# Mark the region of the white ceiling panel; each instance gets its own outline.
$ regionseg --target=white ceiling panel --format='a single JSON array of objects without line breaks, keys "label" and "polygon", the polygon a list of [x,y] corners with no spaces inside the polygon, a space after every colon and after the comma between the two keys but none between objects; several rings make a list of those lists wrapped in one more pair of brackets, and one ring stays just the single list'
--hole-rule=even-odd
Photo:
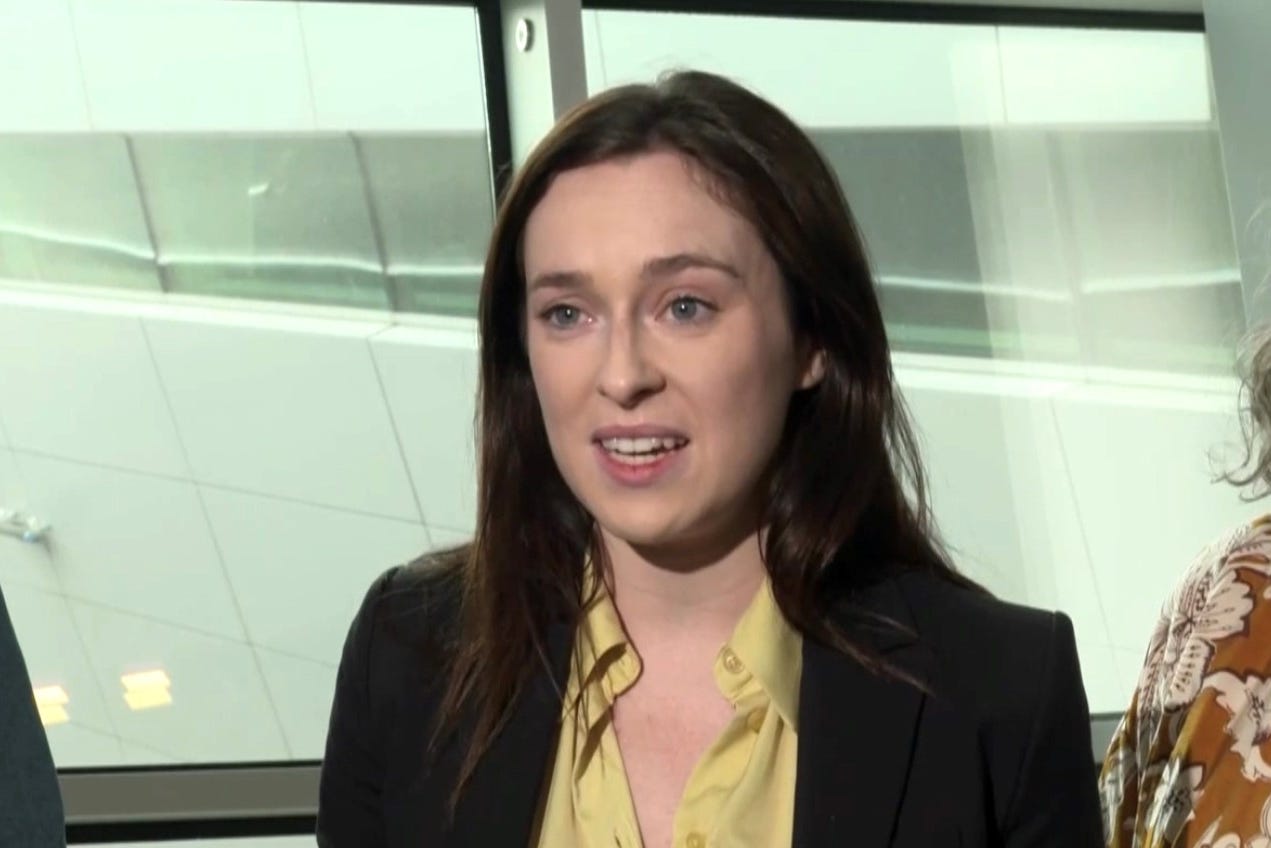
[{"label": "white ceiling panel", "polygon": [[296,658],[257,648],[256,651],[268,686],[279,713],[292,756],[301,759],[320,759],[323,754],[336,677],[336,666]]},{"label": "white ceiling panel", "polygon": [[120,756],[119,742],[96,677],[86,655],[83,641],[66,601],[60,595],[6,582],[4,589],[6,604],[21,646],[33,687],[61,687],[68,699],[64,707],[69,720],[64,724],[55,724],[46,729],[56,763],[61,767],[114,764]]},{"label": "white ceiling panel", "polygon": [[121,763],[128,765],[139,765],[144,766],[180,764],[182,760],[175,756],[129,741],[121,742]]},{"label": "white ceiling panel", "polygon": [[[16,537],[0,534],[0,584],[8,586],[10,582],[17,582],[55,592],[60,589],[47,549],[41,544],[25,542]],[[27,490],[20,477],[13,452],[0,447],[0,510],[18,510],[28,515],[32,512]]]},{"label": "white ceiling panel", "polygon": [[438,331],[413,327],[397,327],[376,336],[371,342],[375,358],[427,526],[470,532],[476,523],[476,461],[473,434],[473,420],[478,379],[478,360],[475,334],[470,330]]},{"label": "white ceiling panel", "polygon": [[101,767],[114,767],[124,761],[123,749],[117,737],[70,722],[47,728],[46,733],[54,761],[58,768]]},{"label": "white ceiling panel", "polygon": [[[235,326],[228,323],[147,318],[147,331],[196,480],[216,485],[415,521],[419,513],[365,338],[341,324],[338,332],[310,332],[290,329],[292,323],[281,317],[275,326]],[[364,333],[372,332],[377,325],[367,324]]]},{"label": "white ceiling panel", "polygon": [[372,581],[390,566],[411,560],[428,547],[427,534],[421,525],[265,497],[204,487],[202,496],[253,644],[332,665],[338,662],[346,631]]},{"label": "white ceiling panel", "polygon": [[5,302],[7,295],[0,294],[0,385],[4,386],[5,425],[12,446],[43,453],[161,474],[183,476],[187,469],[138,319],[121,313],[94,313]]},{"label": "white ceiling panel", "polygon": [[47,542],[63,590],[68,596],[234,638],[243,639],[242,626],[193,483],[22,454],[17,461],[29,488],[33,511],[54,525]]},{"label": "white ceiling panel", "polygon": [[[248,645],[71,600],[72,611],[84,639],[114,725],[123,744],[134,743],[180,761],[219,762],[281,759],[290,756],[256,661]],[[135,709],[127,703],[124,676],[160,671],[167,677],[170,703],[145,709]],[[164,686],[154,686],[140,690],[144,699],[156,698]]]}]

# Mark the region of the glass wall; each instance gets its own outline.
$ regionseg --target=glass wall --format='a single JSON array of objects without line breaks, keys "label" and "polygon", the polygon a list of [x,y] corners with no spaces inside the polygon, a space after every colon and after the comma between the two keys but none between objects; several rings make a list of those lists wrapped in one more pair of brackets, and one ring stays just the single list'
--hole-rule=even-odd
[{"label": "glass wall", "polygon": [[[49,46],[71,40],[84,78],[81,102],[61,115],[10,113],[0,123],[0,279],[466,315],[475,309],[475,289],[492,215],[492,186],[474,11],[469,9],[304,3],[295,8],[231,2],[209,5],[112,0],[102,3],[48,4],[65,17],[18,2],[8,14]],[[21,98],[31,113],[46,84],[36,73]],[[32,61],[46,66],[64,58],[45,48]]]},{"label": "glass wall", "polygon": [[1209,84],[1203,34],[781,19],[602,11],[589,14],[587,30],[590,90],[646,79],[679,66],[719,71],[766,93],[811,132],[840,177],[869,245],[895,349],[963,356],[1220,374],[1230,373],[1232,341],[1245,330],[1240,285]]},{"label": "glass wall", "polygon": [[1228,488],[1212,485],[1212,462],[1235,435],[1234,350],[1246,324],[1203,33],[604,11],[587,12],[584,30],[591,92],[687,66],[721,72],[767,95],[810,131],[837,174],[861,226],[876,274],[898,376],[923,438],[936,516],[960,566],[1002,597],[1068,613],[1074,619],[1090,701],[1096,712],[1124,709],[1160,605],[1193,555],[1209,537],[1256,512]]},{"label": "glass wall", "polygon": [[[471,452],[470,323],[445,316],[471,316],[492,216],[492,174],[477,13],[470,7],[417,4],[218,2],[202,0],[16,0],[0,4],[0,31],[7,34],[0,85],[0,506],[51,526],[41,541],[0,534],[0,581],[25,654],[55,759],[63,767],[319,758],[343,634],[369,583],[385,569],[466,532]],[[402,312],[428,313],[416,328],[397,327]]]}]

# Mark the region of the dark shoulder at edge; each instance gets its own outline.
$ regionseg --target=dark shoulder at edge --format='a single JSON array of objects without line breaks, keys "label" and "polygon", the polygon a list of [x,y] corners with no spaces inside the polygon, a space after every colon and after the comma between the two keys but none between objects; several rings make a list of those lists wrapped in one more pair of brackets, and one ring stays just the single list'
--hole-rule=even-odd
[{"label": "dark shoulder at edge", "polygon": [[1036,676],[1039,664],[1052,647],[1057,620],[1055,613],[1005,601],[986,593],[958,585],[938,575],[914,572],[896,578],[910,608],[919,640],[930,648],[945,664],[968,672],[970,677],[996,677],[1008,682],[1015,673]]},{"label": "dark shoulder at edge", "polygon": [[389,640],[404,647],[439,647],[449,640],[457,623],[460,595],[459,569],[462,555],[454,550],[425,554],[407,563],[389,569],[375,583],[372,592],[373,597],[362,612],[370,617],[369,626]]}]

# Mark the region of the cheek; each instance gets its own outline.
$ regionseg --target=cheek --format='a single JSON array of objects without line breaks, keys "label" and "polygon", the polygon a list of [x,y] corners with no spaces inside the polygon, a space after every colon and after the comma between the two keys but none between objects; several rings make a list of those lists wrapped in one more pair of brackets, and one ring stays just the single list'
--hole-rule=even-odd
[{"label": "cheek", "polygon": [[792,392],[791,375],[792,354],[782,354],[780,345],[757,345],[748,349],[733,348],[729,356],[699,382],[699,395],[719,437],[733,451],[740,450],[747,454],[771,449],[779,438]]},{"label": "cheek", "polygon": [[532,344],[529,350],[531,374],[549,438],[555,444],[562,431],[569,428],[572,418],[577,415],[585,380],[585,369],[580,366],[579,359],[549,348],[536,349]]}]

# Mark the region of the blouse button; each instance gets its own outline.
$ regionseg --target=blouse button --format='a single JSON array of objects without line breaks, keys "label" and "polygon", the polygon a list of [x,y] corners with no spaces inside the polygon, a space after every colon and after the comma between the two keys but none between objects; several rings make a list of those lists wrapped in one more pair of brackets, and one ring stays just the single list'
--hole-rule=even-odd
[{"label": "blouse button", "polygon": [[[726,648],[724,651],[722,661],[725,669],[732,674],[738,674],[742,672],[743,666],[741,661],[731,649]],[[697,846],[692,846],[692,848],[697,848]]]},{"label": "blouse button", "polygon": [[685,844],[686,848],[705,848],[706,842],[704,837],[699,833],[694,832],[689,834],[686,839]]}]

